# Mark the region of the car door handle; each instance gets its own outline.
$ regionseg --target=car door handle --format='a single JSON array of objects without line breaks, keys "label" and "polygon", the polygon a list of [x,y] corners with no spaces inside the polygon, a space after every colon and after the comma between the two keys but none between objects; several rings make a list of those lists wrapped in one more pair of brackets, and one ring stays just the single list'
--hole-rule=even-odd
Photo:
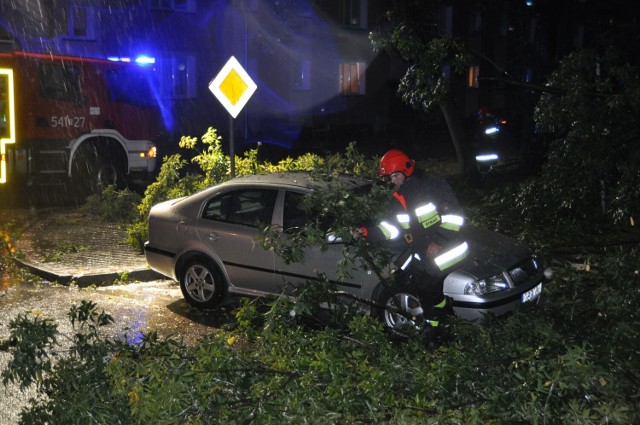
[{"label": "car door handle", "polygon": [[216,241],[220,239],[220,235],[219,234],[215,232],[212,232],[208,234],[209,240],[214,241]]}]

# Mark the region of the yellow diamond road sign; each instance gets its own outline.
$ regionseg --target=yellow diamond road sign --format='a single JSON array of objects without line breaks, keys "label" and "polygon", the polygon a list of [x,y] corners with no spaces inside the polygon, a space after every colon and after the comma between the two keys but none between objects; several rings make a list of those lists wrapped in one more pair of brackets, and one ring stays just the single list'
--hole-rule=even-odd
[{"label": "yellow diamond road sign", "polygon": [[257,86],[233,55],[209,85],[210,90],[235,119],[246,104],[257,88]]}]

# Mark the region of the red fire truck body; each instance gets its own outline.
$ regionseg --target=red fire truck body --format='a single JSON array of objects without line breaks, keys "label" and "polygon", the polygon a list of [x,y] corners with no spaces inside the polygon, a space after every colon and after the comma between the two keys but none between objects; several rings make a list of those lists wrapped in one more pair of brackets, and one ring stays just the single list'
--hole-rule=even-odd
[{"label": "red fire truck body", "polygon": [[102,184],[119,184],[145,177],[155,170],[156,162],[156,146],[154,142],[162,130],[160,114],[156,99],[149,88],[147,71],[135,64],[96,59],[16,52],[0,53],[0,131],[2,154],[2,172],[0,184],[13,180],[36,184],[60,184],[65,181],[72,181],[74,185],[94,190]]}]

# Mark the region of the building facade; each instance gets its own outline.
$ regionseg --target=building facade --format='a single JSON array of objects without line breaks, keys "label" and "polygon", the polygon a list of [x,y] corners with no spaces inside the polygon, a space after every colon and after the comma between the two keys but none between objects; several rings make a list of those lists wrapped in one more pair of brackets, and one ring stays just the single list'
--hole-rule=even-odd
[{"label": "building facade", "polygon": [[[13,50],[136,61],[154,69],[155,96],[164,113],[166,129],[165,151],[174,150],[181,135],[199,136],[209,127],[216,127],[225,138],[233,124],[236,145],[241,149],[254,146],[257,140],[286,152],[342,147],[354,140],[365,150],[378,153],[389,146],[410,147],[437,152],[449,149],[446,127],[437,110],[432,115],[414,111],[399,100],[395,89],[406,68],[400,59],[373,52],[368,37],[371,30],[379,24],[389,2],[382,0],[25,0],[20,1],[0,0],[0,51]],[[454,91],[460,114],[470,121],[481,107],[516,114],[524,121],[536,98],[535,92],[523,102],[522,89],[504,83],[500,76],[503,71],[523,82],[541,82],[558,51],[549,51],[559,42],[549,39],[560,27],[571,33],[561,37],[572,42],[571,48],[581,46],[581,24],[547,20],[540,7],[530,1],[497,0],[492,2],[454,0],[441,3],[436,25],[440,34],[463,38],[477,55],[478,61],[471,66],[467,75],[452,76]],[[230,123],[229,116],[208,89],[208,85],[230,56],[235,56],[258,85],[258,89],[240,115]],[[561,3],[580,6],[584,1],[569,1]]]}]

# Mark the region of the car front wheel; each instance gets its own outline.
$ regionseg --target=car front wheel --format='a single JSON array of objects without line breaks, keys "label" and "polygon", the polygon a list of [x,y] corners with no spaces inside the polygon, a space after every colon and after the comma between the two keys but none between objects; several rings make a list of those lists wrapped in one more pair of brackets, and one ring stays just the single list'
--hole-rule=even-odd
[{"label": "car front wheel", "polygon": [[226,282],[217,267],[208,260],[197,258],[189,261],[183,269],[180,278],[180,287],[185,300],[194,307],[202,309],[207,309],[216,307],[222,302],[226,293]]},{"label": "car front wheel", "polygon": [[388,289],[384,290],[377,300],[379,304],[386,307],[378,309],[378,315],[387,330],[393,334],[402,337],[410,337],[420,333],[426,328],[425,316],[421,301],[412,291],[399,288],[392,291]]}]

